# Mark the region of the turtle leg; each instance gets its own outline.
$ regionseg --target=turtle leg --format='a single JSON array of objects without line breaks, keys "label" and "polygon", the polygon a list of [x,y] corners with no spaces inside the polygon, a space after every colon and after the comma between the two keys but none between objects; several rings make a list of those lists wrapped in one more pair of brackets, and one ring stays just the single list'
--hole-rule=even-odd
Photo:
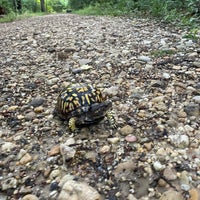
[{"label": "turtle leg", "polygon": [[74,117],[72,118],[70,118],[68,124],[69,128],[73,133],[76,129],[76,118]]},{"label": "turtle leg", "polygon": [[113,117],[113,112],[112,111],[108,111],[106,115],[109,122],[112,128],[117,128],[116,122],[114,116]]}]

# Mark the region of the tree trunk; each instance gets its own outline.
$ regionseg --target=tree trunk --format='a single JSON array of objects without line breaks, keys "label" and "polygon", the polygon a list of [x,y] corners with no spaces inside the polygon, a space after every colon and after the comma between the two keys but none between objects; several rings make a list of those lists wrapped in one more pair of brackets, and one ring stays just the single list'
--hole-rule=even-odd
[{"label": "tree trunk", "polygon": [[41,12],[45,12],[45,0],[40,0],[41,6]]},{"label": "tree trunk", "polygon": [[21,13],[22,9],[22,1],[20,0],[14,0],[13,3],[15,11]]}]

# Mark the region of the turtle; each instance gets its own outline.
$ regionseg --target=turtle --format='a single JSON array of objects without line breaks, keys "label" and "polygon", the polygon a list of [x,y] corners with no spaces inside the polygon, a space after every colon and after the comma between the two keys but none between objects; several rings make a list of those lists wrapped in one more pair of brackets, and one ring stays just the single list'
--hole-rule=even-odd
[{"label": "turtle", "polygon": [[95,84],[79,83],[75,83],[67,86],[59,93],[54,111],[54,115],[57,115],[60,119],[64,120],[68,120],[68,126],[71,131],[75,131],[77,128],[77,126],[84,125],[89,125],[100,121],[106,116],[112,128],[116,128],[116,123],[115,119],[111,110],[112,106],[112,102],[104,97],[100,89]]}]

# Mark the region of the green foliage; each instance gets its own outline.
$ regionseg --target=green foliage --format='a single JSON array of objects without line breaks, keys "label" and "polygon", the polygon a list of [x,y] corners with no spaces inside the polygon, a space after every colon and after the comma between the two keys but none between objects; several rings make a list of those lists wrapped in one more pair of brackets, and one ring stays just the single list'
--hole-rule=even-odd
[{"label": "green foliage", "polygon": [[169,48],[169,50],[161,49],[160,50],[156,50],[151,52],[151,56],[152,55],[155,57],[163,57],[168,55],[172,55],[176,53],[175,52],[174,50],[170,50]]},{"label": "green foliage", "polygon": [[184,38],[188,38],[194,40],[198,40],[198,35],[197,37],[199,29],[197,28],[192,28],[189,32],[189,33],[184,36]]},{"label": "green foliage", "polygon": [[[75,13],[93,14],[100,15],[98,14],[117,15],[127,15],[139,14],[143,16],[150,16],[155,17],[168,22],[172,22],[184,25],[193,25],[200,21],[200,0],[69,0],[69,4],[71,8],[75,10],[79,10],[79,11]],[[82,9],[81,12],[79,9]]]}]

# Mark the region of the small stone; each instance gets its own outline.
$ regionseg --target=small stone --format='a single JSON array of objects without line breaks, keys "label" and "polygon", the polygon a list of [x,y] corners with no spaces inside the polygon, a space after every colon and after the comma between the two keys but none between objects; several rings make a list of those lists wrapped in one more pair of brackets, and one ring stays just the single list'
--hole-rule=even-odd
[{"label": "small stone", "polygon": [[200,95],[196,95],[198,96],[194,96],[192,99],[194,102],[200,104]]},{"label": "small stone", "polygon": [[182,192],[178,192],[173,190],[169,190],[165,192],[161,195],[161,196],[159,200],[184,200],[184,198],[181,193]]},{"label": "small stone", "polygon": [[28,164],[27,163],[32,161],[32,156],[28,153],[27,153],[20,159],[19,163],[22,165]]},{"label": "small stone", "polygon": [[36,116],[35,112],[32,111],[30,112],[25,115],[25,119],[28,121],[29,121],[33,120]]},{"label": "small stone", "polygon": [[129,135],[125,137],[125,139],[126,141],[131,143],[132,142],[138,141],[137,140],[136,136],[132,135]]},{"label": "small stone", "polygon": [[110,150],[110,146],[109,145],[105,145],[101,147],[99,151],[101,154],[108,153]]},{"label": "small stone", "polygon": [[199,200],[200,198],[200,190],[195,188],[194,188],[190,190],[189,189],[190,198],[187,200]]},{"label": "small stone", "polygon": [[147,56],[142,56],[144,55],[140,56],[139,55],[138,60],[140,60],[146,62],[150,62],[151,60],[151,58]]},{"label": "small stone", "polygon": [[155,161],[154,163],[153,161],[153,166],[156,171],[160,171],[164,169],[165,169],[165,165],[162,165],[159,161]]},{"label": "small stone", "polygon": [[123,177],[124,178],[129,179],[131,174],[132,174],[132,173],[136,168],[136,164],[133,160],[129,160],[124,162],[119,163],[114,171],[114,176],[118,179]]},{"label": "small stone", "polygon": [[60,193],[58,197],[58,200],[64,200],[68,199],[73,200],[100,200],[102,199],[99,193],[93,188],[86,183],[84,182],[80,182],[72,180],[69,180],[64,184]]},{"label": "small stone", "polygon": [[2,143],[1,150],[2,153],[11,152],[13,148],[14,149],[16,146],[17,145],[11,142],[5,142],[3,145]]},{"label": "small stone", "polygon": [[191,185],[185,184],[181,184],[181,189],[185,191],[189,191],[191,187],[189,186]]},{"label": "small stone", "polygon": [[52,171],[49,176],[50,180],[55,180],[56,178],[61,176],[61,171],[58,169],[56,169]]},{"label": "small stone", "polygon": [[30,194],[26,195],[21,199],[24,200],[39,200],[39,198],[37,196]]},{"label": "small stone", "polygon": [[30,103],[30,106],[37,107],[42,105],[45,101],[46,100],[42,97],[38,96],[37,97],[33,99]]},{"label": "small stone", "polygon": [[190,104],[186,105],[184,111],[188,114],[186,115],[192,116],[196,116],[197,118],[200,114],[200,105],[198,104],[192,103],[188,103]]},{"label": "small stone", "polygon": [[132,126],[128,125],[126,125],[120,129],[121,136],[122,135],[126,136],[132,134],[133,134],[134,130]]},{"label": "small stone", "polygon": [[168,73],[163,73],[163,75],[162,75],[164,79],[170,79],[171,77],[172,76]]},{"label": "small stone", "polygon": [[16,106],[12,106],[8,107],[8,111],[14,111],[18,108],[17,104]]},{"label": "small stone", "polygon": [[54,156],[60,153],[60,145],[56,145],[55,147],[54,145],[48,153],[48,156]]},{"label": "small stone", "polygon": [[17,179],[13,178],[15,177],[11,177],[6,179],[2,181],[1,182],[1,189],[4,191],[12,188],[16,188],[17,187],[17,183],[18,183]]},{"label": "small stone", "polygon": [[118,137],[115,137],[111,138],[107,138],[107,141],[112,144],[115,144],[119,142],[119,138]]},{"label": "small stone", "polygon": [[177,178],[176,171],[175,170],[168,167],[165,169],[164,170],[163,174],[166,179],[170,181],[172,180],[176,180]]},{"label": "small stone", "polygon": [[169,138],[172,144],[176,147],[181,148],[185,148],[189,146],[189,139],[188,135],[184,135],[176,134],[174,135],[170,135]]},{"label": "small stone", "polygon": [[69,146],[64,143],[65,144],[60,144],[60,152],[63,157],[63,162],[65,165],[65,161],[68,160],[69,160],[75,156],[76,150],[72,147]]},{"label": "small stone", "polygon": [[153,143],[151,142],[147,142],[149,143],[145,143],[143,144],[145,148],[149,151],[152,149],[153,145]]},{"label": "small stone", "polygon": [[40,107],[36,107],[34,110],[35,113],[42,113],[44,111],[44,107],[42,106],[38,106]]},{"label": "small stone", "polygon": [[198,68],[200,68],[200,62],[193,62],[193,65]]},{"label": "small stone", "polygon": [[79,62],[80,66],[82,66],[86,65],[92,61],[89,59],[80,59]]},{"label": "small stone", "polygon": [[103,93],[108,94],[106,95],[113,97],[111,96],[116,96],[117,95],[119,91],[119,87],[117,86],[112,86],[109,88],[104,89]]}]

